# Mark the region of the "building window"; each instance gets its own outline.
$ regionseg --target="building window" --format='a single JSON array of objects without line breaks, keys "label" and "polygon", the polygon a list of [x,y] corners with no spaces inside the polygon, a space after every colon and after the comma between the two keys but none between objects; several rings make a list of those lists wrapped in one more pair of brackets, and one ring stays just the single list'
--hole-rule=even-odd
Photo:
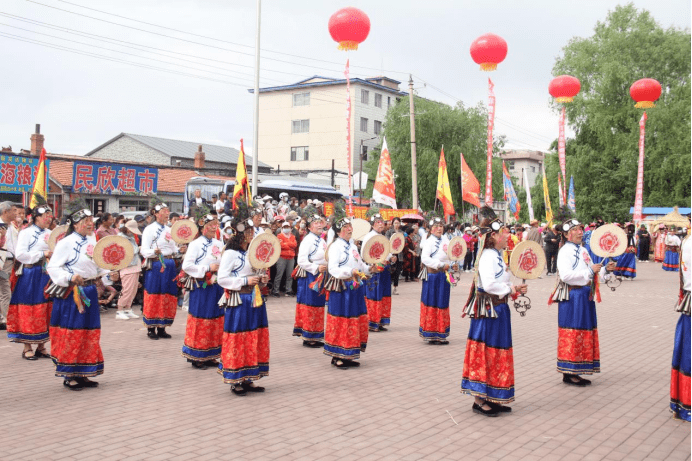
[{"label": "building window", "polygon": [[293,106],[305,106],[310,105],[310,93],[308,92],[306,93],[297,93],[293,94]]},{"label": "building window", "polygon": [[361,103],[366,105],[369,104],[369,91],[365,90],[361,90]]},{"label": "building window", "polygon": [[387,99],[387,105],[388,109],[390,108],[391,104],[391,97],[388,96]]},{"label": "building window", "polygon": [[368,119],[366,118],[362,118],[361,116],[360,123],[360,131],[364,132],[368,132]]},{"label": "building window", "polygon": [[536,170],[535,166],[531,166],[530,169],[531,167],[531,172],[534,173],[536,172]]},{"label": "building window", "polygon": [[381,133],[382,129],[382,122],[380,121],[375,120],[374,123],[374,133],[375,135],[379,135]]},{"label": "building window", "polygon": [[305,119],[307,120],[293,120],[292,123],[292,133],[308,133],[309,131],[309,119]]},{"label": "building window", "polygon": [[363,162],[367,162],[368,160],[368,146],[363,145],[362,148],[362,153],[361,153]]},{"label": "building window", "polygon": [[307,161],[309,158],[309,148],[306,146],[301,146],[299,147],[291,147],[291,161]]},{"label": "building window", "polygon": [[514,161],[506,161],[506,163],[508,170],[514,170]]},{"label": "building window", "polygon": [[375,96],[375,107],[382,108],[382,95],[376,93]]}]

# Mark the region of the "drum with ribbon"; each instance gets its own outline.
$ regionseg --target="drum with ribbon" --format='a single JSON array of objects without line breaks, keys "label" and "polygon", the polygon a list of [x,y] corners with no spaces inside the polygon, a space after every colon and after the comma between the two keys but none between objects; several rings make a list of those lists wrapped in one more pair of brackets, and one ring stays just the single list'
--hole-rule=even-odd
[{"label": "drum with ribbon", "polygon": [[[517,277],[521,278],[523,284],[528,279],[536,279],[541,275],[546,265],[545,252],[537,242],[527,240],[519,243],[513,250],[510,259],[509,269]],[[526,312],[531,308],[531,300],[527,296],[522,294],[515,299],[514,304],[514,308],[521,316],[525,316]]]},{"label": "drum with ribbon", "polygon": [[363,239],[370,231],[371,227],[370,223],[364,219],[356,218],[351,220],[352,228],[353,226],[352,238],[355,242]]},{"label": "drum with ribbon", "polygon": [[368,240],[361,250],[363,261],[368,264],[382,265],[385,264],[391,251],[390,250],[390,241],[384,236],[378,234],[368,239]]},{"label": "drum with ribbon", "polygon": [[67,225],[57,226],[49,235],[48,244],[50,251],[54,251],[57,244],[61,239],[65,237],[69,226]]},{"label": "drum with ribbon", "polygon": [[461,277],[460,262],[463,261],[467,251],[466,241],[460,236],[455,236],[449,242],[446,253],[452,264],[448,273],[448,279],[450,284],[454,287],[456,287]]},{"label": "drum with ribbon", "polygon": [[[253,269],[256,276],[261,277],[268,274],[268,269],[276,263],[280,257],[281,249],[281,245],[279,240],[274,234],[262,232],[253,238],[247,249],[247,253],[250,264]],[[252,303],[253,307],[260,307],[263,303],[259,284],[253,288],[253,298]]]},{"label": "drum with ribbon", "polygon": [[400,232],[395,232],[397,233],[392,234],[389,240],[390,246],[390,252],[393,254],[400,254],[403,250],[405,246],[405,238],[404,234]]},{"label": "drum with ribbon", "polygon": [[133,259],[134,255],[134,248],[130,241],[125,237],[117,235],[112,235],[101,238],[94,247],[93,254],[93,260],[96,265],[103,269],[114,271],[118,271],[129,266]]},{"label": "drum with ribbon", "polygon": [[[610,259],[624,254],[627,249],[627,236],[624,230],[614,224],[608,224],[600,227],[593,231],[591,235],[590,242],[591,251],[597,256],[604,258],[601,264],[607,265]],[[605,277],[607,286],[613,291],[622,283],[622,277],[609,275]]]},{"label": "drum with ribbon", "polygon": [[190,243],[197,237],[198,231],[198,226],[190,220],[186,219],[180,219],[171,226],[171,239],[179,245],[185,245]]}]

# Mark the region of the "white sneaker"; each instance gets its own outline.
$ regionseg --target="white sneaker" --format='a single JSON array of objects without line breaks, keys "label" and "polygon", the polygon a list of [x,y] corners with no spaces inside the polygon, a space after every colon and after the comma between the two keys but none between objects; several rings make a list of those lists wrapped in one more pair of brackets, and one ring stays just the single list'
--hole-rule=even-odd
[{"label": "white sneaker", "polygon": [[115,318],[117,320],[129,320],[130,318],[125,311],[117,311]]},{"label": "white sneaker", "polygon": [[138,314],[137,316],[131,309],[123,312],[131,319],[138,318],[139,318]]}]

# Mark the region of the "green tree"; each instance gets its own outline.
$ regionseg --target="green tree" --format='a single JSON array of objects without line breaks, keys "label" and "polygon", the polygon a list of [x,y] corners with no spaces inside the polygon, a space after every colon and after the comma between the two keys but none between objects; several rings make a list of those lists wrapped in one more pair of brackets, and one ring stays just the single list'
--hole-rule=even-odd
[{"label": "green tree", "polygon": [[[481,104],[467,108],[461,102],[453,107],[433,101],[415,97],[418,189],[419,204],[425,211],[434,208],[440,151],[444,145],[445,156],[455,209],[460,215],[461,211],[461,166],[460,153],[463,153],[465,160],[481,184],[481,194],[484,190],[487,150],[486,146],[487,130],[487,109]],[[409,97],[405,97],[389,110],[384,125],[384,130],[394,170],[397,201],[400,207],[410,206],[412,202]],[[495,199],[502,199],[502,164],[500,158],[493,158],[493,195]],[[379,153],[381,149],[377,147],[364,168],[371,178],[375,179],[379,161]],[[504,144],[504,137],[500,136],[494,140],[494,154],[498,154]],[[373,184],[369,183],[366,196],[371,196]],[[464,210],[468,210],[471,205],[464,202]]]},{"label": "green tree", "polygon": [[609,12],[605,21],[596,23],[593,36],[586,38],[573,38],[564,48],[553,69],[553,75],[569,74],[581,80],[581,92],[566,108],[567,119],[577,135],[566,143],[567,175],[574,175],[578,216],[585,220],[601,215],[605,220],[631,220],[630,207],[634,205],[638,162],[639,121],[643,112],[635,107],[629,93],[630,85],[640,78],[654,78],[662,84],[663,92],[655,108],[647,110],[644,179],[644,206],[690,206],[690,128],[690,32],[673,28],[663,29],[646,10],[637,10],[631,3]]}]

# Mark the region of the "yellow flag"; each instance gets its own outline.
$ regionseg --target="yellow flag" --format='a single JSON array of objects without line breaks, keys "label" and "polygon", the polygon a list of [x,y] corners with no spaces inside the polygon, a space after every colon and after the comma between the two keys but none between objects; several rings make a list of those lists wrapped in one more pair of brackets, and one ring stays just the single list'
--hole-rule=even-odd
[{"label": "yellow flag", "polygon": [[39,163],[30,199],[29,206],[30,208],[34,208],[39,205],[36,200],[35,193],[41,196],[47,201],[47,194],[46,171],[46,152],[44,147],[41,152],[39,160]]},{"label": "yellow flag", "polygon": [[436,199],[439,199],[443,206],[444,213],[445,217],[455,214],[447,170],[447,167],[443,147],[442,149],[438,166],[438,180],[436,194]]},{"label": "yellow flag", "polygon": [[549,192],[548,185],[544,164],[542,165],[543,181],[543,185],[544,197],[546,212],[546,218],[547,224],[550,228],[553,220],[553,215],[550,202]]},{"label": "yellow flag", "polygon": [[239,152],[236,174],[236,182],[233,193],[232,202],[233,209],[235,209],[236,203],[236,199],[241,196],[249,206],[251,199],[249,188],[245,159],[245,155],[243,145],[243,141],[241,138],[240,154]]}]

